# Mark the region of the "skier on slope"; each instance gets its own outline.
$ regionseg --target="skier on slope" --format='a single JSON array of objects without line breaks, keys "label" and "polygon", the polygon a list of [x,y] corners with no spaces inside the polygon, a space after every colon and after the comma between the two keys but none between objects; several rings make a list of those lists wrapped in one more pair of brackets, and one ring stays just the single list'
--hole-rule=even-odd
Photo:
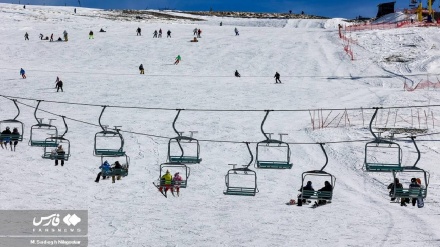
[{"label": "skier on slope", "polygon": [[174,65],[175,65],[179,64],[181,60],[181,56],[179,54],[176,58]]},{"label": "skier on slope", "polygon": [[20,74],[24,80],[25,78],[26,80],[26,76],[25,71],[22,67],[20,70]]},{"label": "skier on slope", "polygon": [[154,33],[153,38],[157,38],[157,35],[158,33],[156,29],[153,33],[153,35]]},{"label": "skier on slope", "polygon": [[136,31],[137,32],[137,36],[141,36],[141,29],[139,26]]},{"label": "skier on slope", "polygon": [[274,77],[276,79],[275,83],[277,84],[278,83],[282,83],[280,80],[280,75],[277,71]]}]

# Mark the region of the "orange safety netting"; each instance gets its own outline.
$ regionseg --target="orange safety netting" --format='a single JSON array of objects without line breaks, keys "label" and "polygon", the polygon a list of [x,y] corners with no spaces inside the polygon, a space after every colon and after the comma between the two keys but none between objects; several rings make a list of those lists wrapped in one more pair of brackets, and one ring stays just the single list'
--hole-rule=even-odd
[{"label": "orange safety netting", "polygon": [[404,89],[405,91],[409,91],[411,92],[417,89],[434,88],[440,88],[440,81],[436,82],[432,82],[428,80],[425,80],[420,82],[414,87],[412,87],[408,86],[406,82],[404,84]]}]

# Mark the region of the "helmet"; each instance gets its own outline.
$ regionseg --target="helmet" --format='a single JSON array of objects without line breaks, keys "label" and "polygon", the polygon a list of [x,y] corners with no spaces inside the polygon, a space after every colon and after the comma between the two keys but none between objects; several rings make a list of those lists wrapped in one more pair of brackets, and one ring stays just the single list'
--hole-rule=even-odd
[{"label": "helmet", "polygon": [[416,178],[412,178],[411,181],[412,183],[416,182]]},{"label": "helmet", "polygon": [[7,125],[6,130],[9,130],[11,128],[8,126]]}]

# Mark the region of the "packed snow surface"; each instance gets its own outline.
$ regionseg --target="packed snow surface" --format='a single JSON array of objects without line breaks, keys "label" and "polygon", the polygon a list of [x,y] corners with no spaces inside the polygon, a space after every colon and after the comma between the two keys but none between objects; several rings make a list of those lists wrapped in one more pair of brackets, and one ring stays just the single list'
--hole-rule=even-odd
[{"label": "packed snow surface", "polygon": [[[262,20],[205,17],[203,22],[154,19],[150,20],[114,21],[104,10],[77,8],[77,15],[68,7],[27,6],[0,4],[0,51],[1,95],[46,100],[102,105],[181,109],[215,109],[272,110],[364,107],[365,123],[313,130],[309,112],[271,111],[264,127],[265,132],[290,134],[282,140],[293,143],[310,143],[372,139],[367,127],[372,107],[387,106],[440,105],[438,91],[429,90],[403,91],[403,82],[414,84],[428,77],[435,81],[439,69],[440,41],[437,28],[407,28],[388,30],[373,30],[348,34],[357,43],[352,45],[356,60],[351,61],[344,51],[343,42],[339,39],[337,25],[342,19],[318,20]],[[39,108],[59,115],[38,111],[37,115],[46,123],[51,117],[61,133],[64,129],[60,115],[90,123],[95,126],[67,119],[69,130],[65,137],[71,141],[71,157],[63,167],[41,158],[42,148],[28,146],[30,127],[35,123],[33,108],[21,105],[18,119],[25,124],[24,141],[17,146],[17,152],[1,149],[0,209],[84,209],[89,211],[89,246],[423,246],[440,246],[440,220],[438,162],[439,148],[438,135],[420,136],[421,159],[418,166],[431,172],[428,196],[423,209],[391,203],[386,188],[393,178],[389,173],[374,174],[362,172],[365,142],[327,143],[325,147],[330,160],[325,170],[337,177],[332,204],[314,209],[285,205],[291,198],[296,199],[303,172],[322,168],[325,159],[318,144],[291,145],[293,167],[289,170],[262,170],[250,167],[257,172],[259,193],[254,197],[227,196],[223,194],[228,164],[247,165],[250,157],[245,145],[238,143],[201,142],[201,163],[192,165],[187,188],[181,190],[181,197],[163,197],[152,184],[159,177],[159,165],[167,159],[167,139],[122,132],[125,139],[125,150],[131,159],[129,175],[113,185],[109,179],[94,183],[101,160],[93,155],[94,134],[99,131],[98,118],[102,108],[98,106],[57,104],[42,101]],[[178,131],[198,131],[195,137],[199,139],[258,142],[265,139],[259,128],[265,112],[183,111],[175,124]],[[168,137],[176,136],[171,125],[177,111],[108,107],[102,116],[102,124],[122,126],[122,130]],[[403,165],[409,166],[415,163],[417,156],[411,141],[400,141],[403,151]],[[11,119],[17,114],[13,102],[2,97],[0,101],[0,119]],[[69,42],[40,41],[38,35],[61,37],[65,29],[69,34]],[[193,28],[200,28],[203,34],[198,43],[191,43]],[[56,92],[54,87],[57,75],[64,83],[64,92]],[[419,118],[431,113],[439,113],[438,108],[421,108]],[[382,110],[377,124],[384,124],[389,110]],[[152,39],[153,32],[161,28],[165,35],[160,39]],[[274,84],[273,74],[280,72],[282,84]],[[19,99],[20,103],[36,107],[36,101]],[[322,188],[324,180],[312,180],[315,189]],[[27,79],[20,79],[19,68],[26,69]],[[439,128],[430,123],[428,133],[437,133]],[[183,58],[179,65],[172,65],[177,54]],[[139,75],[138,66],[143,63],[146,75]],[[408,178],[401,174],[401,182],[408,187]],[[90,30],[94,30],[94,40],[87,37]],[[241,73],[241,79],[233,76],[235,69]],[[142,36],[136,36],[137,27],[142,28]],[[409,114],[410,109],[400,109],[399,113]],[[409,121],[403,127],[418,127]],[[239,28],[240,36],[235,36],[234,27]],[[172,31],[172,38],[165,38],[168,30]],[[251,149],[255,155],[256,144],[252,142]],[[284,155],[279,149],[271,155]],[[30,41],[23,40],[27,31]],[[107,158],[111,163],[119,158]]]}]

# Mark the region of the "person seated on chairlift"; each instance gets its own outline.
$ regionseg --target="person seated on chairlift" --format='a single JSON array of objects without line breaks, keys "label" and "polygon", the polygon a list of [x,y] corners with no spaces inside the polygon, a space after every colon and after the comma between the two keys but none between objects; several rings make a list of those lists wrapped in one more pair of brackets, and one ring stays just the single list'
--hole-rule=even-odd
[{"label": "person seated on chairlift", "polygon": [[[388,189],[390,190],[389,194],[391,197],[394,193],[394,188],[402,189],[403,187],[401,183],[400,183],[398,178],[395,178],[395,179],[394,183],[390,183],[387,188]],[[397,199],[395,198],[391,198],[391,201],[395,201]]]},{"label": "person seated on chairlift", "polygon": [[[115,162],[112,167],[112,170],[119,170],[124,169],[122,165],[118,162],[120,161],[115,161]],[[113,175],[112,178],[112,183],[115,183],[115,177],[117,177]],[[117,180],[121,180],[121,175],[118,175],[117,178]]]},{"label": "person seated on chairlift", "polygon": [[173,178],[169,170],[167,170],[165,174],[161,177],[160,181],[160,185],[159,190],[162,194],[163,192],[163,188],[165,188],[165,195],[166,195],[168,190],[171,189],[172,180]]},{"label": "person seated on chairlift", "polygon": [[94,181],[98,183],[99,183],[99,181],[102,174],[102,178],[105,179],[108,177],[103,174],[106,174],[112,170],[110,169],[112,169],[110,164],[109,164],[107,160],[98,168],[102,170],[98,173],[96,180]]},{"label": "person seated on chairlift", "polygon": [[[13,132],[12,130],[10,145],[11,149],[12,152],[12,143],[13,145],[13,151],[15,152],[17,144],[18,144],[18,141],[20,134],[17,128],[13,128]],[[11,142],[14,141],[13,143]]]},{"label": "person seated on chairlift", "polygon": [[[306,186],[303,187],[298,190],[298,191],[302,192],[303,190],[314,191],[315,191],[313,187],[312,186],[312,182],[310,181],[308,181],[306,185]],[[298,197],[297,206],[302,206],[303,203],[306,203],[307,200],[306,199],[310,197],[308,196],[304,196],[302,200],[301,199],[302,194],[299,194]]]},{"label": "person seated on chairlift", "polygon": [[[11,145],[11,136],[12,132],[11,132],[9,127],[7,125],[6,129],[1,132],[0,143],[0,144],[3,150],[5,148],[7,149],[7,143],[9,143]],[[12,151],[12,147],[11,147],[11,151]],[[3,147],[4,144],[5,147]]]},{"label": "person seated on chairlift", "polygon": [[[182,177],[181,177],[179,172],[178,172],[174,174],[173,181],[174,187],[176,188],[177,196],[179,196],[180,192],[180,186],[179,186],[181,181],[183,180]],[[171,190],[172,194],[174,194],[174,190],[172,187]]]},{"label": "person seated on chairlift", "polygon": [[[317,191],[326,191],[331,192],[333,189],[332,185],[329,183],[331,182],[325,181],[325,186]],[[325,200],[318,200],[318,205],[324,205],[328,202]],[[323,197],[325,199],[329,199],[331,198],[327,198]]]},{"label": "person seated on chairlift", "polygon": [[[55,151],[56,152],[52,151],[52,155],[55,155],[56,158],[60,157],[61,159],[61,166],[65,165],[64,164],[64,158],[65,152],[62,146],[63,145],[59,145]],[[59,165],[58,164],[58,159],[55,159],[55,166]]]},{"label": "person seated on chairlift", "polygon": [[[416,188],[420,189],[421,187],[421,185],[417,183],[417,179],[416,178],[412,178],[409,187],[410,191],[412,189],[416,189]],[[415,206],[417,202],[417,198],[412,198],[412,202],[411,200],[413,206]]]}]

